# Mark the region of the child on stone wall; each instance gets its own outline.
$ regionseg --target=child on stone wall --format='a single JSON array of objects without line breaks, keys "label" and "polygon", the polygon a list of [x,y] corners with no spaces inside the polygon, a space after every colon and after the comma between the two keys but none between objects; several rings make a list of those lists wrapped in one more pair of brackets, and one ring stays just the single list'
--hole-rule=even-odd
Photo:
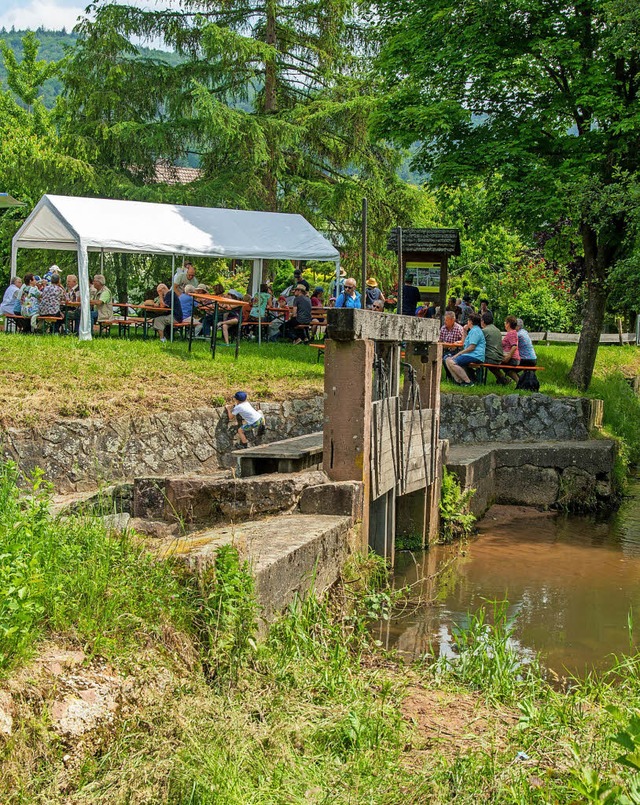
[{"label": "child on stone wall", "polygon": [[248,443],[247,434],[251,433],[261,437],[265,430],[264,414],[260,411],[255,409],[247,400],[247,394],[243,391],[239,391],[234,394],[234,404],[227,405],[226,408],[230,422],[233,422],[235,417],[238,416],[243,420],[243,424],[238,428],[237,433],[242,447],[247,447]]}]

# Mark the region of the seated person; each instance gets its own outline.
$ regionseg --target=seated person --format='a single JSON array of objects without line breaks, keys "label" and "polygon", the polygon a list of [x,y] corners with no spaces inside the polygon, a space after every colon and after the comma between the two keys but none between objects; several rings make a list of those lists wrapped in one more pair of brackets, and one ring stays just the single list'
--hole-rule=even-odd
[{"label": "seated person", "polygon": [[446,375],[449,380],[453,380],[446,364],[446,359],[455,354],[462,348],[465,336],[464,328],[456,322],[456,315],[454,310],[446,310],[444,318],[444,323],[440,330],[439,338],[439,342],[443,347],[443,363]]},{"label": "seated person", "polygon": [[188,283],[185,287],[185,292],[180,298],[183,317],[183,321],[187,321],[191,322],[193,315],[194,335],[198,336],[202,329],[202,325],[198,318],[195,314],[195,310],[198,306],[198,304],[191,294],[196,293],[196,287]]},{"label": "seated person", "polygon": [[96,308],[94,320],[92,313],[92,320],[94,324],[109,321],[113,319],[113,301],[111,292],[106,285],[106,280],[103,274],[95,274],[93,282],[93,286],[95,290],[95,296],[91,303]]},{"label": "seated person", "polygon": [[290,336],[294,339],[292,344],[308,343],[309,339],[309,331],[308,326],[312,325],[312,310],[311,301],[307,295],[307,290],[305,285],[299,284],[294,291],[295,299],[291,318],[288,324],[288,329]]},{"label": "seated person", "polygon": [[15,314],[16,302],[19,302],[20,296],[21,295],[20,290],[23,284],[21,277],[16,276],[11,281],[4,294],[0,308],[0,314]]},{"label": "seated person", "polygon": [[65,297],[65,292],[60,282],[60,278],[58,274],[52,274],[50,283],[43,289],[40,301],[40,316],[52,316],[59,317],[60,321],[54,324],[54,328],[56,332],[60,332],[63,328],[64,322],[61,311],[61,305],[64,301]]},{"label": "seated person", "polygon": [[271,302],[271,294],[268,285],[265,283],[261,283],[259,291],[252,300],[252,306],[249,311],[249,321],[261,321],[268,318],[268,314],[267,309]]},{"label": "seated person", "polygon": [[324,307],[324,290],[321,286],[317,286],[314,290],[311,300],[312,307]]},{"label": "seated person", "polygon": [[[163,300],[163,307],[167,307],[169,312],[155,317],[153,321],[153,327],[160,336],[160,340],[163,344],[167,340],[167,336],[171,331],[171,325],[172,321],[179,323],[183,321],[183,317],[181,301],[182,294],[180,290],[168,291],[168,289]],[[173,308],[173,319],[171,315],[171,308]]]},{"label": "seated person", "polygon": [[[214,301],[210,300],[201,300],[197,303],[202,314],[202,329],[200,336],[207,338],[211,336],[214,320]],[[210,287],[201,282],[196,288],[198,293],[202,293],[209,294],[220,297],[224,294],[224,288],[222,284],[218,283]]]},{"label": "seated person", "polygon": [[470,313],[468,322],[469,326],[462,350],[454,356],[447,357],[446,365],[455,381],[460,385],[467,386],[474,385],[464,368],[472,363],[481,363],[485,361],[486,341],[480,325],[482,319],[475,313]]},{"label": "seated person", "polygon": [[[230,290],[224,296],[228,299],[230,304],[220,303],[220,306],[223,311],[223,319],[218,323],[218,327],[222,332],[224,343],[226,346],[230,346],[229,337],[230,331],[238,326],[242,320],[243,314],[243,306],[238,306],[236,302],[242,301],[243,297],[240,293],[234,290]],[[234,301],[236,304],[235,308],[233,305]]]},{"label": "seated person", "polygon": [[20,299],[21,305],[21,315],[28,320],[21,323],[24,332],[31,332],[36,330],[37,324],[37,317],[39,314],[39,305],[41,292],[38,286],[40,278],[29,273],[24,276],[24,284],[21,289],[21,295]]},{"label": "seated person", "polygon": [[[502,363],[511,366],[517,366],[520,362],[520,355],[518,347],[517,319],[513,316],[507,316],[504,323],[505,324],[506,334],[502,340],[503,356]],[[518,373],[505,370],[507,376],[516,383],[518,379]]]},{"label": "seated person", "polygon": [[[502,335],[500,331],[494,324],[493,314],[489,311],[481,315],[481,324],[486,343],[485,360],[486,363],[499,364],[503,363],[503,358]],[[496,368],[489,368],[489,370],[496,378],[497,383],[501,385],[508,385],[508,380],[504,375],[502,369]]]},{"label": "seated person", "polygon": [[520,366],[537,366],[537,355],[534,349],[530,335],[524,327],[524,323],[522,319],[518,317],[517,322],[518,346],[520,357]]}]

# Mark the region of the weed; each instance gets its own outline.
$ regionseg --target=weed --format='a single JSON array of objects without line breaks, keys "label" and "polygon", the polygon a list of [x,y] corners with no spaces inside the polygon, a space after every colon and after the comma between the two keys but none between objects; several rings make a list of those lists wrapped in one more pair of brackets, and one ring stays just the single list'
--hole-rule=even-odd
[{"label": "weed", "polygon": [[205,665],[209,678],[218,685],[236,683],[241,669],[249,657],[256,652],[257,608],[254,593],[254,580],[247,562],[240,560],[237,549],[231,545],[224,545],[219,548],[216,554],[213,571],[198,578],[198,594],[197,604],[199,611],[196,626],[202,646]]},{"label": "weed", "polygon": [[476,519],[468,510],[469,503],[475,492],[473,488],[463,493],[457,479],[456,475],[443,468],[443,473],[440,506],[441,528],[441,534],[443,543],[450,543],[455,539],[469,537]]}]

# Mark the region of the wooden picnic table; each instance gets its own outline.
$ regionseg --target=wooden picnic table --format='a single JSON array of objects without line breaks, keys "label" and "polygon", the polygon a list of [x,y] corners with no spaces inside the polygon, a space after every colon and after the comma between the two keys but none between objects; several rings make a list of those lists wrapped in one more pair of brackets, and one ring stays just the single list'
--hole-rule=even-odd
[{"label": "wooden picnic table", "polygon": [[[230,308],[244,308],[251,307],[252,303],[223,296],[199,292],[191,292],[190,294],[195,300],[209,302],[213,304],[200,305],[200,309],[211,309],[213,306],[213,325],[211,331],[210,347],[212,358],[215,358],[217,339],[218,315],[219,307]],[[242,327],[242,319],[238,323],[236,334],[235,357],[238,358],[240,337]],[[192,348],[193,328],[195,304],[192,309],[191,320],[191,325],[189,333],[189,352]]]}]

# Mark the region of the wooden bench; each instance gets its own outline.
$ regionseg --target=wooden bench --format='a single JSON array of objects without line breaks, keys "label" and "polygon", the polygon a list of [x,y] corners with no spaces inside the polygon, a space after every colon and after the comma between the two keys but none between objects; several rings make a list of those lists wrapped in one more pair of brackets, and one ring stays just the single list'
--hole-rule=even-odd
[{"label": "wooden bench", "polygon": [[325,344],[323,343],[310,343],[308,346],[317,350],[318,350],[317,355],[317,361],[315,362],[319,362],[320,358],[324,353],[325,348]]},{"label": "wooden bench", "polygon": [[475,369],[481,369],[482,373],[482,381],[485,386],[487,382],[488,370],[491,369],[499,369],[505,372],[510,371],[520,372],[525,371],[544,371],[545,368],[540,366],[524,366],[520,365],[514,366],[507,364],[497,364],[482,362],[484,363],[474,363],[468,364],[469,367]]},{"label": "wooden bench", "polygon": [[[50,316],[44,315],[37,317],[37,322],[41,324],[43,335],[48,325],[52,325],[64,321],[64,316]],[[32,318],[16,314],[12,314],[4,313],[5,323],[5,332],[10,332],[7,328],[6,324],[13,323],[13,330],[15,331],[17,322],[28,322]]]},{"label": "wooden bench", "polygon": [[[28,317],[23,317],[22,315],[5,313],[4,315],[5,321],[5,332],[16,332],[17,328],[16,326],[18,321],[29,321]],[[13,324],[12,329],[10,330],[7,327],[8,324]]]},{"label": "wooden bench", "polygon": [[53,329],[55,324],[64,322],[64,315],[56,316],[50,316],[44,315],[37,317],[37,321],[42,324],[42,332],[44,335],[47,325],[49,325],[53,331]]}]

